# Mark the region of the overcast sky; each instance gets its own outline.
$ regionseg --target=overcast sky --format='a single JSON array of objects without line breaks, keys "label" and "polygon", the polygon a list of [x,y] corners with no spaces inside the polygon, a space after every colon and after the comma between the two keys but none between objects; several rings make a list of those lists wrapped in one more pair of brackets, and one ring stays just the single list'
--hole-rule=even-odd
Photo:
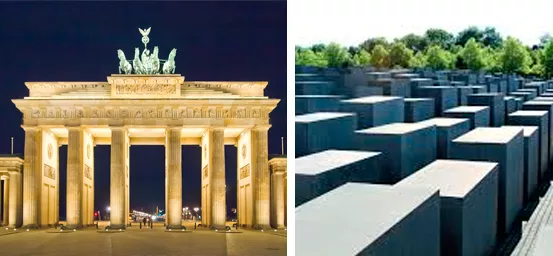
[{"label": "overcast sky", "polygon": [[527,45],[532,45],[538,43],[540,37],[546,33],[553,34],[553,18],[551,4],[541,0],[501,0],[466,0],[462,1],[442,0],[419,0],[415,1],[399,0],[335,0],[331,1],[319,0],[303,0],[299,1],[289,1],[289,25],[295,45],[307,46],[317,43],[337,42],[346,46],[357,45],[370,37],[385,37],[390,40],[411,33],[422,34],[429,28],[441,28],[455,34],[471,25],[477,26],[482,29],[487,26],[493,26],[504,37],[509,35],[517,38]]}]

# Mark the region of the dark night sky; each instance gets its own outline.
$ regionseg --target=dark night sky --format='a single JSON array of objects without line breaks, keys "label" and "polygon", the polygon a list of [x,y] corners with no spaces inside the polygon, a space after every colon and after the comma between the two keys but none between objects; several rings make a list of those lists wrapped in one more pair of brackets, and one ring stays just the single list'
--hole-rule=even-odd
[{"label": "dark night sky", "polygon": [[[15,153],[24,153],[24,130],[20,127],[22,116],[10,100],[29,96],[24,81],[107,81],[105,77],[118,72],[117,48],[125,51],[127,59],[131,58],[135,47],[143,47],[138,27],[145,28],[152,26],[148,47],[160,46],[160,57],[165,59],[171,48],[177,48],[176,73],[183,74],[188,81],[270,81],[264,95],[282,100],[270,115],[272,127],[269,131],[269,154],[279,154],[281,146],[280,138],[286,135],[286,2],[125,2],[109,3],[105,2],[87,3],[0,3],[0,154],[10,152],[10,137],[15,136]],[[151,211],[155,204],[164,209],[164,146],[131,146],[131,183],[130,188],[131,208]],[[183,146],[183,206],[200,206],[200,146]],[[95,148],[95,208],[104,211],[109,204],[109,171],[110,147],[100,145]],[[236,207],[236,147],[225,145],[227,192],[227,208]],[[60,148],[60,218],[65,217],[67,145]]]}]

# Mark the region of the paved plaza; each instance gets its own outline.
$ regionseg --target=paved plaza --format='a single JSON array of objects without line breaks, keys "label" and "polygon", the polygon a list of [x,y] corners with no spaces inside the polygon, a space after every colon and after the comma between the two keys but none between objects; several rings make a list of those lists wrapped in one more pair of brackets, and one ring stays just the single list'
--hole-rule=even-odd
[{"label": "paved plaza", "polygon": [[[151,256],[207,255],[286,255],[286,235],[285,231],[264,230],[264,232],[257,230],[237,230],[242,233],[220,233],[205,229],[188,232],[166,232],[163,226],[158,225],[151,229],[142,229],[134,225],[123,232],[111,233],[99,233],[95,227],[87,228],[75,231],[66,231],[54,233],[48,232],[55,232],[54,228],[28,231],[19,229],[14,232],[13,229],[0,231],[0,247],[3,255],[54,255],[58,256],[67,255],[107,255]],[[99,230],[103,230],[101,225]]]}]

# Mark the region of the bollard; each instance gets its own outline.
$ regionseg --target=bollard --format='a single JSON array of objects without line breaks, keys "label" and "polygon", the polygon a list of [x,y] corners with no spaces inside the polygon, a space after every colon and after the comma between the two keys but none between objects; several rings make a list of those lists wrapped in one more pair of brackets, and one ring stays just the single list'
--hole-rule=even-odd
[{"label": "bollard", "polygon": [[140,229],[142,229],[142,222],[140,222]]},{"label": "bollard", "polygon": [[196,229],[197,225],[197,223],[195,221],[194,229]]}]

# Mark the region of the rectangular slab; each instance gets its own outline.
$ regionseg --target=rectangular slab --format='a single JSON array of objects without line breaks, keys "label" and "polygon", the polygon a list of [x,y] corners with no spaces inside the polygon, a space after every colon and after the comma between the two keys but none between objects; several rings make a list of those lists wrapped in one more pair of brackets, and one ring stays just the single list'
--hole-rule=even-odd
[{"label": "rectangular slab", "polygon": [[[384,181],[387,183],[394,183],[413,173],[417,170],[436,159],[436,127],[432,125],[416,123],[395,123],[367,129],[355,131],[355,135],[356,147],[363,150],[383,152],[382,166]],[[420,145],[428,145],[423,147]]]},{"label": "rectangular slab", "polygon": [[419,122],[419,124],[428,125],[435,125],[437,130],[437,159],[447,159],[450,149],[452,140],[471,130],[471,125],[469,119],[461,118],[450,118],[438,117]]},{"label": "rectangular slab", "polygon": [[340,149],[351,148],[353,131],[357,129],[357,116],[353,113],[318,112],[299,116],[295,116],[295,137],[296,157],[305,155],[330,149]]},{"label": "rectangular slab", "polygon": [[470,120],[471,125],[471,129],[478,127],[485,127],[490,125],[490,108],[486,106],[461,106],[450,109],[446,110],[443,115],[444,117],[457,118],[466,118]]},{"label": "rectangular slab", "polygon": [[516,111],[517,111],[517,108],[515,98],[511,96],[508,96],[504,97],[505,107],[505,111],[506,117],[507,119],[507,115]]},{"label": "rectangular slab", "polygon": [[453,140],[450,153],[450,157],[454,159],[495,162],[499,163],[499,184],[498,219],[497,232],[498,236],[502,236],[506,234],[519,223],[515,222],[523,206],[524,153],[524,145],[523,130],[520,128],[508,128],[504,127],[496,128],[487,128],[479,127]]},{"label": "rectangular slab", "polygon": [[348,182],[363,182],[378,183],[381,179],[380,169],[378,165],[378,159],[382,153],[376,152],[341,150],[327,150],[321,152],[301,157],[295,159],[295,205],[296,207]]},{"label": "rectangular slab", "polygon": [[536,93],[535,92],[531,92],[523,91],[525,92],[520,91],[523,89],[519,89],[519,91],[511,92],[510,95],[515,97],[519,97],[523,99],[523,101],[526,101],[534,99],[536,97]]},{"label": "rectangular slab", "polygon": [[456,86],[458,97],[458,105],[461,106],[467,105],[467,96],[471,94],[473,94],[473,88],[465,86]]},{"label": "rectangular slab", "polygon": [[332,95],[335,85],[335,83],[331,81],[296,81],[295,83],[295,87],[296,95]]},{"label": "rectangular slab", "polygon": [[344,100],[341,101],[341,111],[346,112],[352,112],[357,114],[358,118],[358,126],[360,129],[382,125],[397,122],[403,122],[404,118],[404,103],[403,98],[387,96],[370,96],[366,97]]},{"label": "rectangular slab", "polygon": [[548,167],[551,162],[551,152],[552,150],[551,145],[549,145],[551,131],[549,129],[549,115],[547,111],[522,110],[513,113],[509,115],[508,123],[509,125],[536,126],[539,128],[539,141],[540,147],[539,152],[540,174],[538,179],[541,184],[543,177],[548,168]]},{"label": "rectangular slab", "polygon": [[[524,103],[522,107],[522,110],[528,110],[547,111],[548,113],[549,125],[548,129],[548,133],[550,136],[553,130],[553,101],[536,101],[532,100]],[[553,163],[553,137],[549,136],[549,142],[548,140],[549,148],[549,163]]]},{"label": "rectangular slab", "polygon": [[404,104],[405,122],[416,122],[431,118],[435,116],[434,98],[404,98]]},{"label": "rectangular slab", "polygon": [[309,113],[322,112],[336,112],[339,110],[340,102],[343,96],[331,95],[295,95],[295,114],[300,115]]},{"label": "rectangular slab", "polygon": [[536,89],[538,94],[539,95],[545,92],[545,83],[541,82],[529,82],[531,83],[527,83],[522,87],[525,88],[529,88]]},{"label": "rectangular slab", "polygon": [[391,79],[377,79],[368,81],[368,88],[374,87],[375,91],[378,91],[382,93],[381,95],[392,96],[404,97],[408,97],[411,95],[409,83],[408,81],[401,82],[399,81],[395,81]]},{"label": "rectangular slab", "polygon": [[524,137],[524,192],[524,204],[526,205],[537,192],[539,171],[539,135],[537,126],[502,126],[505,127],[509,127],[522,128]]},{"label": "rectangular slab", "polygon": [[505,121],[505,103],[503,99],[504,95],[500,93],[483,93],[481,94],[473,94],[468,96],[467,100],[469,106],[486,106],[490,107],[490,126],[498,127],[503,125]]},{"label": "rectangular slab", "polygon": [[522,110],[522,106],[525,100],[523,99],[525,98],[519,97],[515,97],[516,107],[517,105],[517,110]]},{"label": "rectangular slab", "polygon": [[410,176],[397,183],[394,187],[413,187],[422,186],[440,190],[441,222],[441,255],[487,255],[493,250],[496,240],[498,192],[498,163],[487,162],[452,160],[437,160]]},{"label": "rectangular slab", "polygon": [[[424,255],[435,256],[440,255],[440,198],[437,190],[429,188],[408,188],[400,189],[385,185],[377,185],[354,183],[348,183],[295,209],[296,237],[295,255]],[[335,230],[348,230],[337,235]]]},{"label": "rectangular slab", "polygon": [[435,102],[435,111],[436,115],[441,116],[444,111],[457,106],[458,99],[457,90],[455,87],[449,86],[421,86],[416,89],[414,93],[416,97],[430,98],[434,98]]}]

